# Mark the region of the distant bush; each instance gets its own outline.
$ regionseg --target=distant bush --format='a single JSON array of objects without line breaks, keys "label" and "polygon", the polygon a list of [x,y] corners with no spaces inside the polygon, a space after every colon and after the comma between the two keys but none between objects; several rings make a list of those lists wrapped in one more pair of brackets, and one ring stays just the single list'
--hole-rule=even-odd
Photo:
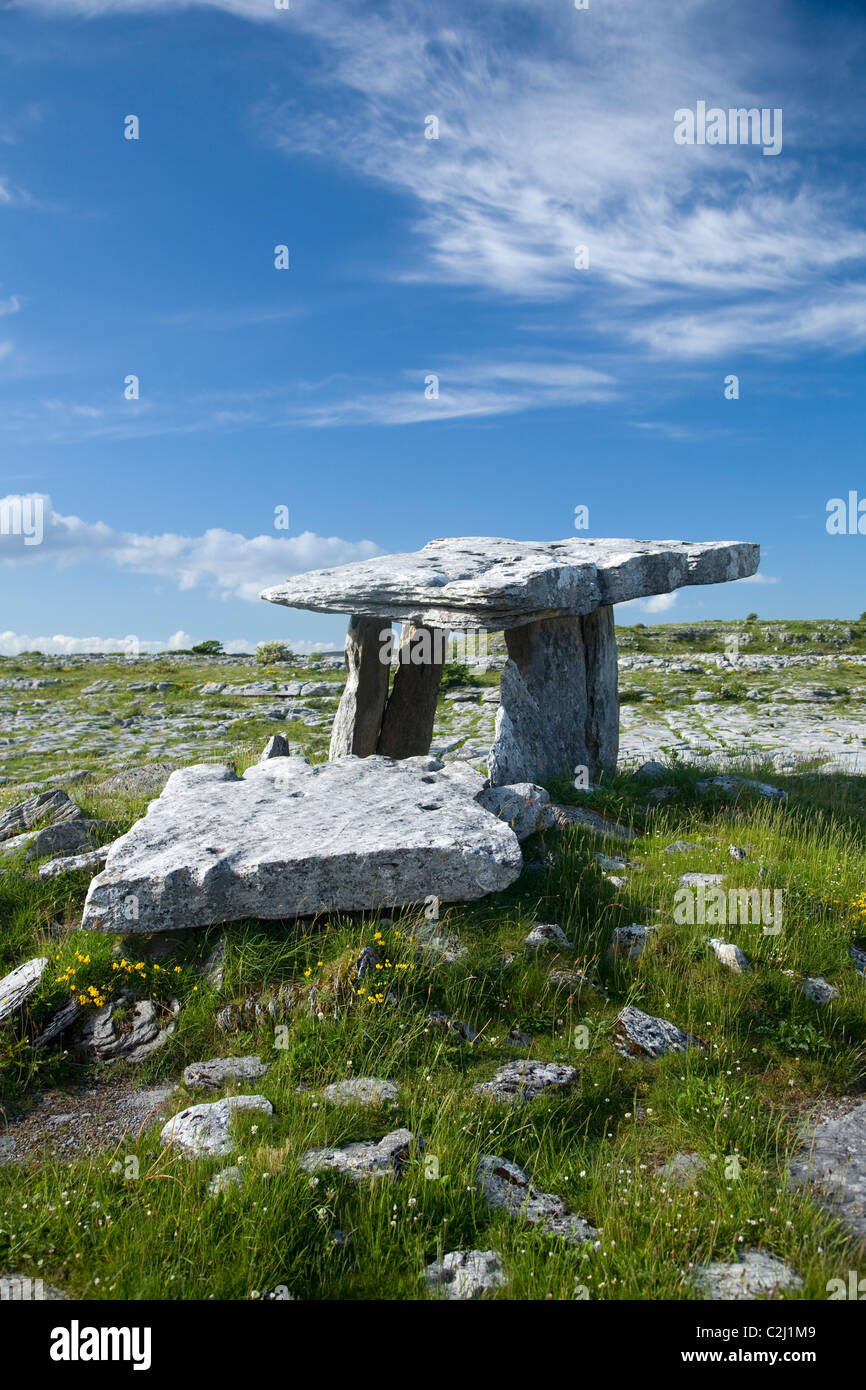
[{"label": "distant bush", "polygon": [[261,665],[268,665],[280,663],[292,663],[295,659],[294,654],[286,643],[276,640],[259,643],[256,649],[256,662]]},{"label": "distant bush", "polygon": [[755,612],[751,612],[747,614],[745,620],[746,622],[757,621],[759,615]]},{"label": "distant bush", "polygon": [[209,639],[193,646],[190,650],[192,654],[204,656],[215,656],[224,654],[223,649],[223,644],[218,639]]},{"label": "distant bush", "polygon": [[467,664],[459,662],[449,662],[444,665],[440,685],[440,691],[444,692],[474,683],[474,677]]}]

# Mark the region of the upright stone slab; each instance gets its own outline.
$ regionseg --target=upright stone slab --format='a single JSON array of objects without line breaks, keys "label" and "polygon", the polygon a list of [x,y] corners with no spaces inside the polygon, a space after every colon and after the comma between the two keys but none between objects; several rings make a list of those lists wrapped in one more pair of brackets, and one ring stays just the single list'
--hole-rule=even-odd
[{"label": "upright stone slab", "polygon": [[385,710],[376,751],[383,756],[399,759],[425,755],[429,752],[435,719],[437,699],[448,634],[434,627],[412,626],[402,640],[398,656],[399,662]]},{"label": "upright stone slab", "polygon": [[586,766],[591,781],[602,771],[616,769],[619,718],[616,653],[612,607],[604,606],[585,616],[553,618],[507,630],[505,636],[509,656],[500,681],[501,706],[497,714],[495,739],[488,764],[492,785],[540,781],[558,776],[573,775],[576,766]]},{"label": "upright stone slab", "polygon": [[376,752],[388,693],[389,662],[382,660],[381,631],[390,629],[390,620],[353,615],[349,623],[345,646],[347,681],[334,721],[329,753],[330,760],[349,755],[365,757]]}]

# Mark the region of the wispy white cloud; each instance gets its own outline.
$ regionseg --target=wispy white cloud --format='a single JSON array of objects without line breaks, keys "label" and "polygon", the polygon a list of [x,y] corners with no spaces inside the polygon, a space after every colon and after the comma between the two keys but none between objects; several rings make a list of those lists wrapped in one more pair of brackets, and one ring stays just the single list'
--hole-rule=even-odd
[{"label": "wispy white cloud", "polygon": [[663,612],[673,608],[677,601],[678,593],[675,591],[670,593],[654,595],[647,598],[629,600],[615,606],[617,611],[632,609],[649,613]]},{"label": "wispy white cloud", "polygon": [[755,574],[733,582],[739,583],[763,585],[774,585],[781,582],[779,577],[759,572]]},{"label": "wispy white cloud", "polygon": [[[197,537],[168,533],[153,535],[117,531],[102,522],[89,523],[74,515],[63,515],[53,510],[50,497],[28,493],[29,498],[41,500],[42,538],[38,544],[26,544],[24,534],[0,533],[0,565],[22,565],[53,561],[61,568],[82,563],[102,563],[123,570],[167,579],[183,590],[203,588],[217,598],[257,601],[262,588],[277,584],[290,574],[367,558],[379,552],[372,540],[352,542],[307,531],[295,536],[245,536],[216,527]],[[0,498],[0,515],[10,515],[13,498]]]},{"label": "wispy white cloud", "polygon": [[[195,637],[180,629],[166,639],[145,639],[131,633],[122,638],[57,634],[49,636],[32,636],[8,630],[0,633],[0,656],[18,656],[25,652],[38,652],[50,655],[99,654],[123,654],[130,658],[168,651],[190,650],[196,642],[206,640],[201,636]],[[328,640],[290,639],[286,641],[293,651],[303,654],[330,649]],[[229,655],[254,653],[257,643],[244,637],[223,640],[224,652]]]}]

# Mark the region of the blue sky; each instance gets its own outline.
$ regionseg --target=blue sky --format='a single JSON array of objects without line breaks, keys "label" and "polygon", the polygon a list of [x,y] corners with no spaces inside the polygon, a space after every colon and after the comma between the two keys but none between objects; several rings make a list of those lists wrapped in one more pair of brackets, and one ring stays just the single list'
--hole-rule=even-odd
[{"label": "blue sky", "polygon": [[[311,645],[340,646],[344,620],[272,608],[255,596],[290,573],[463,534],[549,539],[572,535],[575,505],[589,506],[589,536],[759,540],[761,581],[682,591],[673,598],[618,610],[620,621],[727,616],[854,616],[866,607],[866,536],[826,534],[827,500],[865,489],[862,370],[866,335],[864,188],[866,13],[853,4],[598,1],[579,12],[566,0],[394,3],[249,0],[187,5],[107,0],[21,0],[0,14],[0,495],[44,498],[43,544],[0,534],[0,652],[85,649],[130,635],[158,647],[217,636],[242,648],[273,636]],[[675,110],[697,105],[782,109],[783,149],[773,158],[754,145],[680,146],[673,139]],[[289,245],[290,269],[274,269],[276,245]],[[140,117],[140,139],[123,139],[127,115]],[[140,377],[140,399],[123,399],[127,375]],[[739,400],[723,395],[727,375],[739,376]],[[589,267],[574,268],[575,246],[588,247]],[[428,375],[439,376],[439,399],[425,398]],[[289,530],[274,529],[278,507],[289,508]],[[438,140],[424,136],[428,116],[439,119]]]}]

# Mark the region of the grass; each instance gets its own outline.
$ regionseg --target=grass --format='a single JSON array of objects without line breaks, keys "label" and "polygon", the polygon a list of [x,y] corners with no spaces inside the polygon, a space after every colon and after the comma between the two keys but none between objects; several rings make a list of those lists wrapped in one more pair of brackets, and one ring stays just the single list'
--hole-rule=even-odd
[{"label": "grass", "polygon": [[[771,802],[745,787],[731,800],[701,795],[696,783],[724,768],[709,761],[670,768],[671,802],[654,806],[637,776],[623,772],[587,794],[553,783],[552,794],[634,827],[640,838],[626,845],[577,827],[543,833],[524,845],[525,870],[511,889],[475,904],[442,906],[442,924],[466,947],[466,956],[450,965],[416,949],[421,907],[379,915],[331,915],[302,923],[245,921],[162,940],[78,931],[88,872],[42,882],[21,862],[0,874],[0,974],[39,954],[50,962],[23,1018],[0,1027],[0,1110],[25,1113],[40,1092],[92,1079],[94,1068],[73,1051],[35,1051],[28,1040],[74,990],[88,1011],[121,992],[182,1002],[174,1036],[145,1062],[99,1067],[99,1076],[144,1086],[179,1078],[186,1064],[216,1056],[259,1055],[270,1068],[252,1087],[273,1102],[273,1118],[250,1114],[235,1121],[235,1157],[191,1163],[160,1143],[158,1124],[106,1151],[67,1161],[35,1151],[24,1164],[0,1164],[0,1270],[31,1274],[87,1299],[245,1299],[277,1286],[313,1299],[424,1299],[423,1268],[445,1250],[499,1249],[509,1278],[501,1299],[689,1299],[691,1267],[759,1244],[792,1262],[805,1282],[790,1299],[825,1299],[827,1281],[857,1267],[857,1253],[844,1227],[806,1192],[787,1189],[786,1169],[804,1118],[825,1100],[862,1092],[866,1054],[866,979],[857,973],[848,947],[866,943],[864,779],[817,773],[806,764],[784,777],[753,759],[739,770],[787,791],[786,802]],[[560,1194],[599,1230],[598,1242],[579,1249],[484,1206],[473,1181],[479,1155],[496,1153],[519,1163],[541,1190]],[[760,925],[676,925],[673,907],[683,872],[724,873],[728,886],[782,891],[782,931],[767,935]],[[420,1141],[401,1178],[360,1185],[328,1172],[312,1179],[299,1164],[306,1149],[380,1136],[403,1125]],[[477,1096],[472,1088],[506,1062],[524,1055],[577,1067],[579,1080],[570,1094],[547,1092],[529,1105],[504,1106]],[[674,1021],[705,1045],[652,1062],[622,1058],[611,1043],[614,1021],[626,1003]],[[253,996],[271,998],[286,984],[319,989],[313,1012],[301,1005],[226,1034],[216,1023],[219,1010]],[[329,1082],[360,1075],[387,1077],[400,1086],[396,1108],[333,1107],[320,1093]],[[133,823],[147,799],[101,795],[85,783],[70,789],[90,814]],[[657,926],[638,962],[614,959],[609,949],[614,928],[635,922]],[[575,949],[532,957],[522,943],[534,921],[559,923]],[[341,986],[344,968],[372,944],[383,968],[363,996]],[[712,933],[739,944],[755,969],[744,976],[726,970],[703,942]],[[707,1165],[683,1188],[655,1171],[678,1152],[696,1153]],[[207,1183],[225,1161],[241,1164],[244,1186],[215,1199]],[[810,1003],[798,986],[806,975],[823,975],[840,993],[825,1007]],[[474,1045],[427,1022],[436,1009],[481,1032]],[[638,861],[617,887],[597,862],[599,850]],[[222,985],[212,984],[202,968],[219,941],[226,944]],[[230,747],[239,772],[257,755],[253,729]],[[554,984],[552,969],[581,972],[590,983]],[[244,678],[203,663],[194,680]],[[514,1028],[533,1036],[528,1055],[508,1042]],[[173,1106],[213,1098],[180,1087]],[[731,860],[730,845],[750,845],[748,859]],[[684,854],[665,852],[675,839],[697,846]],[[91,666],[76,680],[82,687],[104,672]]]}]

